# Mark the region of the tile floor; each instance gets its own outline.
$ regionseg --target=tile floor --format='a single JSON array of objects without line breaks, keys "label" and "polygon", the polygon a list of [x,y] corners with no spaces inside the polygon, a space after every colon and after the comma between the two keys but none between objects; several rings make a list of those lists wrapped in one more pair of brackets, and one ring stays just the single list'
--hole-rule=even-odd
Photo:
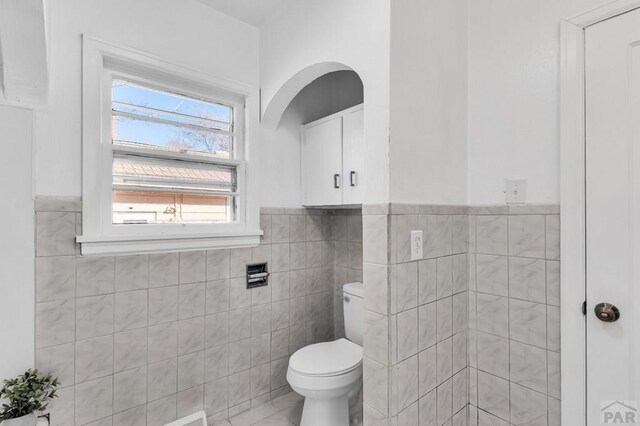
[{"label": "tile floor", "polygon": [[[269,402],[233,417],[223,423],[215,426],[299,426],[302,414],[302,410],[304,401],[303,397],[293,391]],[[362,426],[362,419],[361,415],[356,415],[356,417],[351,419],[351,426]]]},{"label": "tile floor", "polygon": [[293,391],[269,402],[245,412],[231,418],[220,426],[298,426],[302,415],[303,397]]}]

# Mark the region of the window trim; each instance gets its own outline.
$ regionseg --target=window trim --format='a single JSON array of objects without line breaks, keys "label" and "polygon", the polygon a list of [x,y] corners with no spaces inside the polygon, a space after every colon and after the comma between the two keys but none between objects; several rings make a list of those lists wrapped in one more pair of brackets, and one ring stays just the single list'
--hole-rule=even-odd
[{"label": "window trim", "polygon": [[[82,167],[83,225],[81,234],[77,237],[83,255],[127,254],[193,250],[258,245],[260,235],[256,177],[257,149],[251,149],[257,135],[258,89],[245,84],[218,78],[162,60],[146,53],[108,43],[83,35],[82,108]],[[234,155],[229,159],[203,159],[207,162],[237,166],[237,185],[239,194],[236,198],[236,221],[224,224],[170,224],[112,225],[111,199],[112,183],[112,158],[114,150],[111,141],[111,98],[112,78],[120,78],[203,100],[222,102],[234,108],[234,125],[238,136],[234,142]],[[194,155],[194,160],[203,161],[202,157]],[[161,153],[153,154],[162,157]]]}]

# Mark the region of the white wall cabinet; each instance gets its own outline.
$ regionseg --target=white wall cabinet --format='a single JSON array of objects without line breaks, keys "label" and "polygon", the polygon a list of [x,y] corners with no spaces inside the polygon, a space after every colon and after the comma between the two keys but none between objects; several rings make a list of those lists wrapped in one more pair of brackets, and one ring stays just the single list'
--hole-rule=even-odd
[{"label": "white wall cabinet", "polygon": [[361,204],[364,196],[362,185],[364,181],[362,175],[364,167],[364,136],[363,105],[359,105],[302,126],[302,146],[301,155],[303,195],[303,205],[308,206],[327,206]]}]

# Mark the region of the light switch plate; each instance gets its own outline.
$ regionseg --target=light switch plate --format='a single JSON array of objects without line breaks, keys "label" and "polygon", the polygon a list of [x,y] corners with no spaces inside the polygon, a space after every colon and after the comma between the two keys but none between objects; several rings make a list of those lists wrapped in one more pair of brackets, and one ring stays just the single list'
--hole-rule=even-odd
[{"label": "light switch plate", "polygon": [[505,199],[507,204],[517,204],[526,202],[526,179],[506,179]]},{"label": "light switch plate", "polygon": [[412,230],[410,234],[411,234],[411,260],[417,260],[422,259],[423,255],[423,234],[422,230]]}]

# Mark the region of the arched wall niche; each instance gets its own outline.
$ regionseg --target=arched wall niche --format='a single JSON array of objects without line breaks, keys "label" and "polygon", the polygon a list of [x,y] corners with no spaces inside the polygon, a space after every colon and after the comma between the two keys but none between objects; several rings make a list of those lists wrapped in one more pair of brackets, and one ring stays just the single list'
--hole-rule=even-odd
[{"label": "arched wall niche", "polygon": [[289,106],[293,100],[303,89],[316,80],[324,75],[339,71],[351,71],[358,72],[349,66],[339,62],[322,62],[307,67],[301,70],[294,75],[279,89],[270,102],[263,110],[261,121],[262,126],[273,129],[277,128],[285,111]]}]

